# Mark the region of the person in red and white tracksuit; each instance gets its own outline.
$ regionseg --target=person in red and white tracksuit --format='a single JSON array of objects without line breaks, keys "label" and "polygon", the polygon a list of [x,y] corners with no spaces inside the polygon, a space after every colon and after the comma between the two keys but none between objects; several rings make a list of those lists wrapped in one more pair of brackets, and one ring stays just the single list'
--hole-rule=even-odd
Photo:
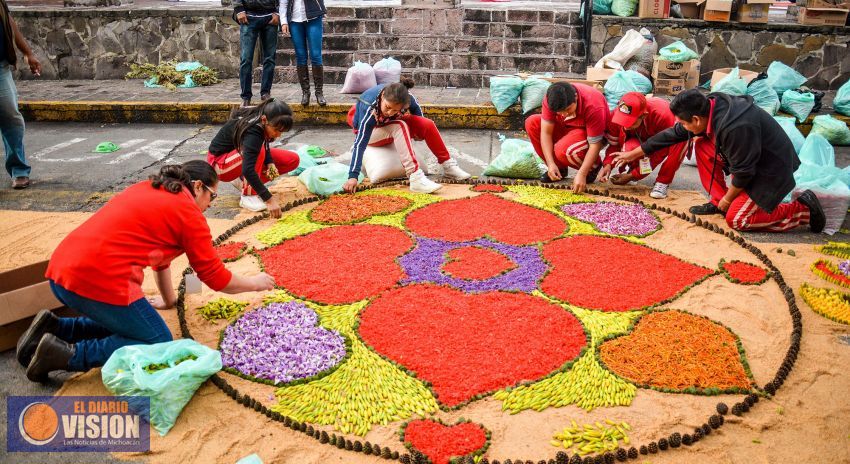
[{"label": "person in red and white tracksuit", "polygon": [[214,137],[208,149],[207,162],[212,165],[221,181],[231,182],[242,191],[240,206],[249,210],[257,212],[268,209],[271,216],[277,218],[281,216],[281,209],[277,201],[265,185],[278,176],[296,169],[299,163],[299,158],[296,152],[270,147],[270,143],[293,126],[293,113],[286,103],[270,98],[255,107],[249,107],[238,110],[225,124]]},{"label": "person in red and white tracksuit", "polygon": [[525,129],[538,156],[543,159],[547,167],[547,172],[540,180],[544,182],[553,182],[565,178],[570,167],[578,171],[573,181],[573,190],[577,193],[584,192],[586,184],[594,182],[601,166],[599,155],[603,147],[605,133],[610,115],[606,99],[601,92],[592,87],[578,83],[557,82],[550,86],[543,100],[541,115],[531,115],[525,122]]},{"label": "person in red and white tracksuit", "polygon": [[[800,161],[787,134],[773,117],[754,104],[751,96],[733,96],[723,93],[711,93],[707,97],[695,88],[676,95],[669,108],[678,120],[674,126],[655,135],[633,150],[616,154],[614,164],[628,163],[682,142],[692,144],[697,157],[697,166],[701,181],[709,196],[709,203],[690,208],[690,213],[698,215],[722,214],[731,229],[742,231],[785,231],[808,224],[813,232],[821,232],[825,226],[825,215],[818,199],[812,191],[806,190],[790,203],[781,202],[795,187],[794,172],[800,165]],[[727,185],[724,174],[731,175],[731,186]]]},{"label": "person in red and white tracksuit", "polygon": [[426,118],[416,98],[408,92],[415,85],[411,78],[402,78],[400,82],[375,86],[361,94],[356,104],[348,111],[348,123],[356,134],[349,171],[349,178],[342,188],[352,194],[356,189],[363,159],[363,155],[367,146],[384,146],[393,144],[410,182],[410,190],[417,193],[432,193],[442,186],[428,179],[419,167],[412,144],[412,140],[424,140],[443,168],[444,176],[460,180],[468,179],[472,176],[460,168],[456,160],[452,159],[435,123],[430,119]]},{"label": "person in red and white tracksuit", "polygon": [[669,108],[669,103],[663,99],[645,96],[639,92],[629,92],[623,96],[612,112],[605,139],[609,142],[600,178],[601,183],[610,179],[615,185],[624,185],[631,181],[636,181],[644,178],[660,165],[655,184],[650,194],[652,198],[661,199],[666,198],[668,189],[686,153],[687,141],[660,150],[647,157],[619,166],[619,174],[610,175],[614,167],[613,162],[618,152],[632,150],[654,135],[673,126],[676,120]]}]

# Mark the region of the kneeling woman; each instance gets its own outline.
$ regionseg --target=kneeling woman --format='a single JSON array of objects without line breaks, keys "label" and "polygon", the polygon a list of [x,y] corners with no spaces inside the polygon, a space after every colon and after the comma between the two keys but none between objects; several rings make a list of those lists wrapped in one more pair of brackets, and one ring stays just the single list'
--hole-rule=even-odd
[{"label": "kneeling woman", "polygon": [[[274,279],[263,273],[250,277],[235,275],[225,268],[212,245],[211,232],[203,213],[215,197],[218,181],[215,171],[204,161],[196,160],[180,165],[165,166],[147,181],[137,183],[117,195],[63,240],[52,255],[46,274],[53,292],[59,301],[83,315],[77,318],[60,318],[45,310],[40,312],[18,342],[16,357],[26,369],[26,376],[33,381],[46,381],[49,372],[56,370],[83,371],[103,365],[114,351],[123,346],[172,341],[171,331],[155,309],[168,309],[177,302],[170,269],[171,261],[185,252],[198,278],[213,290],[228,293],[272,290]],[[143,269],[151,266],[161,297],[145,298],[142,289]]]},{"label": "kneeling woman", "polygon": [[423,116],[422,110],[415,98],[408,92],[414,85],[413,79],[403,78],[401,83],[386,84],[379,85],[361,94],[357,102],[349,111],[348,122],[356,134],[349,172],[349,178],[344,187],[345,192],[353,193],[356,189],[364,152],[367,146],[384,146],[393,143],[410,182],[410,190],[417,193],[432,193],[442,186],[428,179],[418,165],[412,145],[412,140],[425,140],[426,144],[441,164],[445,175],[451,178],[461,180],[472,177],[459,167],[457,161],[451,158],[436,126],[433,121]]},{"label": "kneeling woman", "polygon": [[210,144],[206,161],[215,168],[220,180],[232,183],[242,191],[240,206],[249,210],[257,212],[268,209],[271,216],[276,218],[281,216],[281,210],[275,198],[264,185],[279,175],[294,170],[300,162],[296,152],[270,147],[270,143],[276,139],[283,133],[290,130],[293,124],[293,113],[286,103],[270,98],[258,106],[238,109],[219,131]]}]

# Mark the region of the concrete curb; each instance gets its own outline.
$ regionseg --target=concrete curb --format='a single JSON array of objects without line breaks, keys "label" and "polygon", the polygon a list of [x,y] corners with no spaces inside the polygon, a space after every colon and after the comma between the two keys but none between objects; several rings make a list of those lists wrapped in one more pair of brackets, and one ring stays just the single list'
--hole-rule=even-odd
[{"label": "concrete curb", "polygon": [[[192,124],[222,124],[228,119],[231,112],[238,105],[231,102],[175,102],[61,101],[21,101],[18,106],[27,121],[52,122],[135,123]],[[517,105],[499,114],[492,105],[433,105],[423,104],[423,112],[441,128],[464,129],[523,130],[525,118]],[[291,104],[297,125],[345,125],[350,104],[332,103],[322,108],[314,104],[304,108],[297,104]],[[815,113],[805,121],[796,125],[805,135],[810,132]],[[832,113],[832,116],[850,125],[850,117]]]},{"label": "concrete curb", "polygon": [[[231,102],[213,102],[191,103],[170,102],[60,101],[21,101],[18,106],[27,121],[52,122],[140,123],[220,124],[228,120],[231,111],[238,106]],[[499,115],[491,105],[423,105],[424,113],[442,128],[490,129],[499,130],[522,130],[524,118],[518,109],[510,109]],[[307,125],[345,125],[350,104],[330,104],[322,108],[314,104],[304,108],[297,104],[292,104],[296,123]]]}]

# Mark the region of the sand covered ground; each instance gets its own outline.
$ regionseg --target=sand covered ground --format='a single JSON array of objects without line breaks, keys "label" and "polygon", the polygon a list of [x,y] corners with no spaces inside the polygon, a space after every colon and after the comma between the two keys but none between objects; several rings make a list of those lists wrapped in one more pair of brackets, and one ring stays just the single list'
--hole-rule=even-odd
[{"label": "sand covered ground", "polygon": [[[798,297],[803,317],[804,334],[796,366],[774,399],[762,400],[744,417],[726,416],[727,424],[693,446],[644,457],[635,462],[667,463],[694,462],[745,463],[806,462],[850,462],[850,399],[846,394],[850,381],[850,345],[841,343],[838,336],[850,333],[850,328],[817,315]],[[202,386],[166,438],[154,434],[150,454],[128,456],[154,463],[193,462],[233,462],[256,451],[266,463],[380,462],[384,460],[323,445],[236,403],[209,382]],[[501,402],[488,398],[474,402],[457,412],[438,412],[437,417],[450,422],[461,416],[482,423],[493,431],[494,439],[487,455],[490,459],[549,459],[557,450],[548,444],[551,434],[567,425],[572,418],[583,424],[608,418],[631,423],[634,428],[632,443],[644,443],[676,431],[687,433],[704,422],[719,400],[731,404],[741,400],[741,395],[702,396],[667,394],[641,389],[630,407],[598,408],[589,413],[572,406],[525,412],[509,416],[501,412]],[[761,286],[740,286],[716,274],[664,307],[680,309],[708,317],[729,327],[740,337],[758,386],[770,380],[783,360],[792,323],[779,287],[773,280]],[[1,211],[0,234],[6,238],[0,248],[0,271],[47,258],[62,237],[89,216],[81,213],[42,213]],[[659,214],[665,228],[644,240],[646,244],[687,261],[716,270],[720,258],[759,262],[753,255],[725,238],[668,215]],[[758,245],[781,270],[788,284],[796,290],[803,281],[824,287],[832,286],[809,272],[809,265],[821,256],[809,244],[763,243]],[[61,395],[106,395],[98,369],[70,379],[60,391]],[[222,374],[233,386],[270,406],[274,403],[274,388],[252,383],[229,374]],[[189,328],[199,342],[215,347],[219,328],[188,311]],[[395,434],[398,424],[373,429],[364,439],[401,452],[405,450]],[[681,211],[703,199],[697,192],[673,192],[667,201],[646,200],[666,204]],[[308,192],[286,181],[272,189],[285,197],[283,203]],[[259,270],[255,259],[250,255],[228,265],[232,270],[249,273]],[[250,243],[255,233],[272,225],[272,220],[264,220],[233,237]],[[439,196],[450,198],[471,195],[466,186],[446,186]],[[204,294],[189,296],[190,309],[219,296],[205,287]],[[161,312],[175,336],[180,332],[176,311]],[[232,221],[210,220],[214,237],[243,217]],[[175,280],[186,265],[185,257],[174,262]],[[262,295],[234,295],[237,300],[259,302]],[[144,290],[151,295],[157,291],[149,275]],[[644,189],[633,188],[634,194],[646,194]],[[721,224],[720,216],[711,219]]]}]

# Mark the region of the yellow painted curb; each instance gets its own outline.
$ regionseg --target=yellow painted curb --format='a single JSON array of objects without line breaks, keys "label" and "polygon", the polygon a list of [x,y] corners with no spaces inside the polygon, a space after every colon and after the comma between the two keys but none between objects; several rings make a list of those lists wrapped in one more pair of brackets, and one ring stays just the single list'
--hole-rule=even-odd
[{"label": "yellow painted curb", "polygon": [[[18,106],[27,121],[54,122],[140,123],[160,123],[219,124],[225,122],[236,105],[230,102],[213,102],[191,103],[166,102],[54,101],[21,101]],[[423,105],[423,111],[441,128],[488,129],[499,130],[523,130],[523,118],[518,109],[511,109],[499,115],[492,105]],[[345,125],[350,104],[329,104],[324,107],[310,105],[306,109],[297,104],[292,104],[296,123],[307,125]]]}]

